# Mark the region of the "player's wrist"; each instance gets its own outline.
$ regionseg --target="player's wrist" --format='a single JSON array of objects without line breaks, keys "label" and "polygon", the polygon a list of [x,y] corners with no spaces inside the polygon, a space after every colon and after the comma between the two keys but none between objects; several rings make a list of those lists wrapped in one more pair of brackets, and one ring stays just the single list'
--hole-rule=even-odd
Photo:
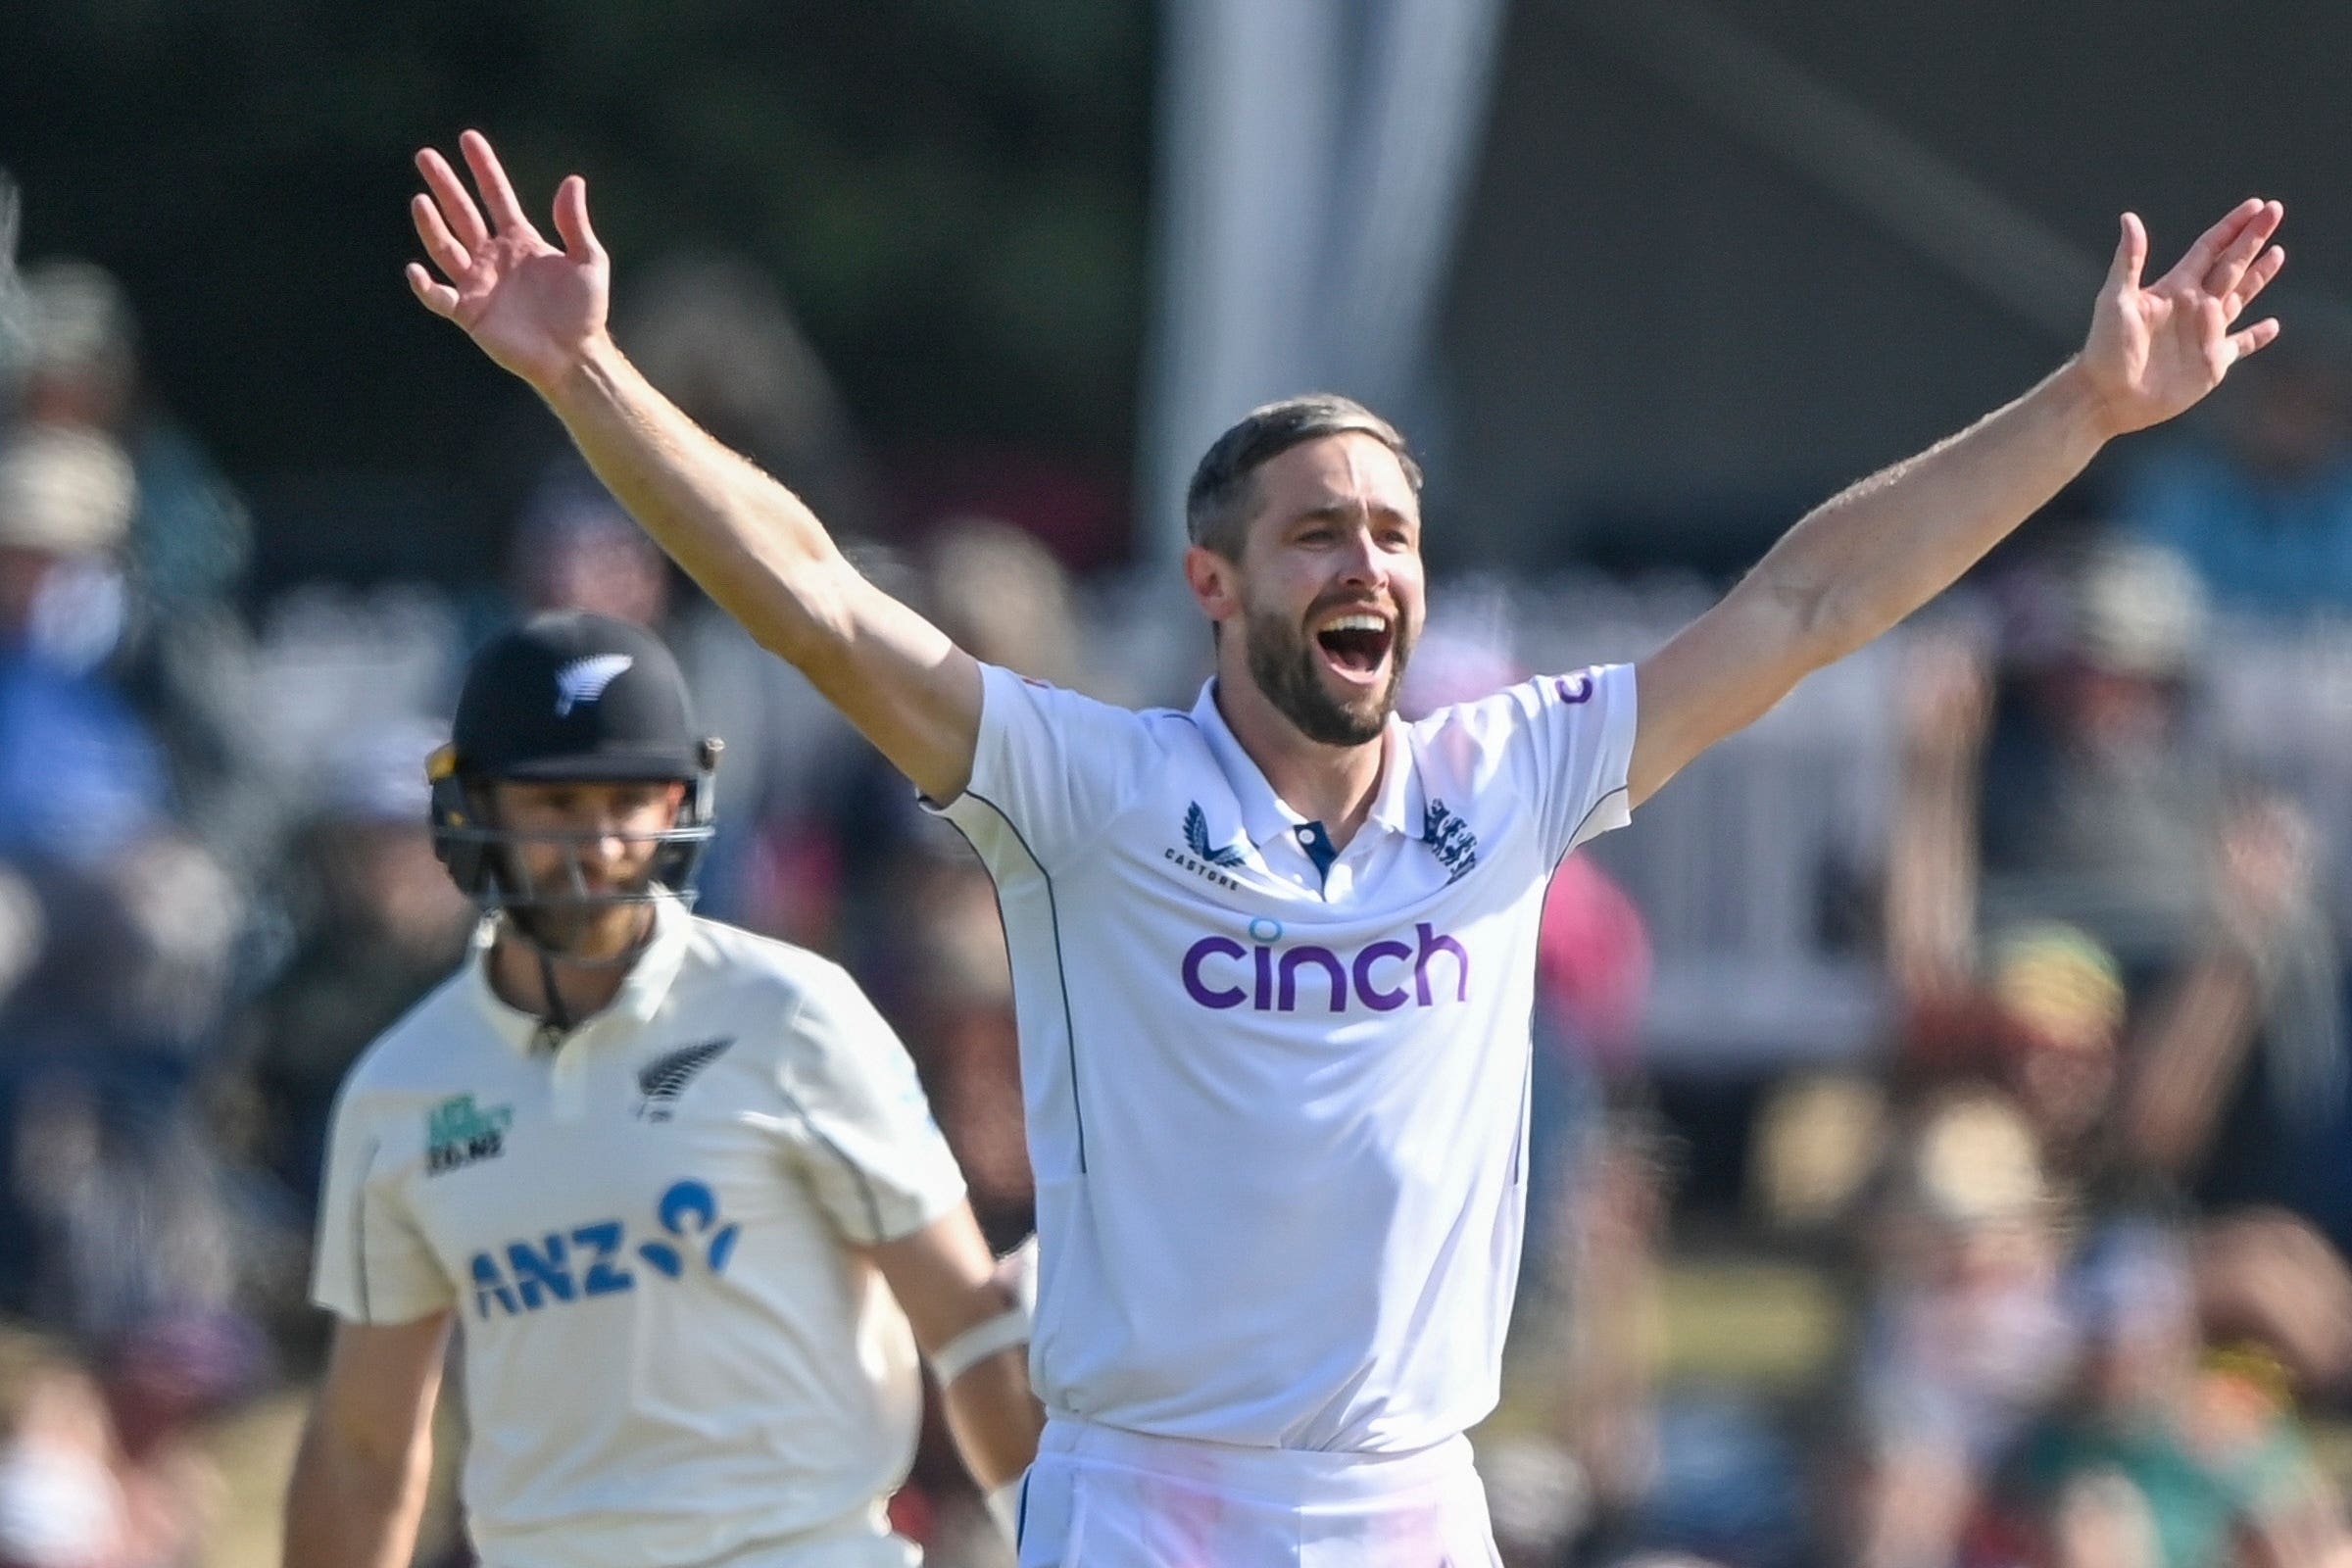
[{"label": "player's wrist", "polygon": [[2088,444],[2084,460],[2107,442],[2138,425],[2120,405],[2079,353],[2069,358],[2043,384],[2044,403],[2054,412],[2064,429],[2077,441]]},{"label": "player's wrist", "polygon": [[607,400],[628,367],[626,359],[606,329],[601,327],[584,338],[567,353],[555,358],[528,377],[535,389],[561,416],[591,401]]}]

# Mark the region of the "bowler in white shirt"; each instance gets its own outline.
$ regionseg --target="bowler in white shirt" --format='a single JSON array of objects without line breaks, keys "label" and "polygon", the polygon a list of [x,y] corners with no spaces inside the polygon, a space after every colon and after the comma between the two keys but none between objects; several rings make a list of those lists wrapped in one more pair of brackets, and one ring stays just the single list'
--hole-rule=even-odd
[{"label": "bowler in white shirt", "polygon": [[634,369],[605,329],[610,270],[576,174],[557,190],[552,243],[529,220],[486,140],[463,136],[473,188],[429,150],[412,214],[430,266],[410,265],[412,290],[543,396],[605,482],[658,541],[763,644],[798,666],[975,845],[998,881],[1014,972],[1042,1265],[1031,1372],[1050,1416],[1022,1507],[1025,1568],[1463,1568],[1495,1559],[1463,1431],[1492,1408],[1520,1241],[1535,937],[1544,886],[1563,855],[1628,815],[1694,757],[1937,594],[2077,474],[2110,438],[2181,413],[2278,329],[2235,320],[2281,266],[2278,203],[2242,203],[2159,279],[2142,282],[2146,233],[2128,214],[2082,350],[2019,400],[1815,509],[1720,603],[1639,664],[1549,674],[1407,725],[1393,706],[1425,612],[1419,470],[1396,429],[1344,396],[1298,397],[1252,411],[1210,448],[1190,485],[1185,577],[1216,639],[1215,673],[1190,711],[1125,712],[985,666],[858,574],[798,498],[695,426]]}]

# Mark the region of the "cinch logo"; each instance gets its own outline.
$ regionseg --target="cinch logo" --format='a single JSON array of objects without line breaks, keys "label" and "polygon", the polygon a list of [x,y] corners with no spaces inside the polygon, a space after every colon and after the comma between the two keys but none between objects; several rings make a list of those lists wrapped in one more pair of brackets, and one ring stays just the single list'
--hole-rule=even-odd
[{"label": "cinch logo", "polygon": [[425,1174],[430,1177],[481,1160],[498,1157],[504,1151],[504,1137],[514,1117],[511,1104],[478,1109],[471,1095],[460,1095],[442,1102],[427,1111]]},{"label": "cinch logo", "polygon": [[1301,994],[1327,1002],[1330,1013],[1347,1011],[1352,1000],[1375,1011],[1391,1011],[1410,1004],[1426,1007],[1448,1001],[1466,1002],[1470,969],[1469,954],[1457,940],[1425,922],[1416,925],[1416,941],[1378,940],[1348,956],[1315,944],[1278,947],[1284,929],[1279,922],[1262,917],[1250,922],[1250,947],[1225,936],[1205,936],[1185,952],[1181,976],[1188,994],[1199,1005],[1219,1010],[1250,1006],[1258,1011],[1297,1011]]},{"label": "cinch logo", "polygon": [[477,1251],[468,1263],[478,1317],[489,1318],[493,1304],[509,1316],[539,1310],[546,1305],[634,1290],[637,1277],[629,1265],[631,1257],[673,1281],[684,1276],[697,1258],[713,1276],[724,1271],[740,1234],[739,1224],[720,1224],[716,1196],[699,1181],[682,1180],[669,1186],[657,1204],[656,1218],[668,1239],[644,1240],[629,1250],[623,1221],[606,1220],[544,1236],[539,1242],[515,1241],[495,1251]]}]

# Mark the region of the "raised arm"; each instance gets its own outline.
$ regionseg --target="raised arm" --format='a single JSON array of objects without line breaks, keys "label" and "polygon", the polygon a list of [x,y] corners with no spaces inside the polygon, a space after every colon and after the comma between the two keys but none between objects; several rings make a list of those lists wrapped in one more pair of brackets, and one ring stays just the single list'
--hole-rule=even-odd
[{"label": "raised arm", "polygon": [[531,385],[558,415],[597,475],[663,549],[761,644],[792,662],[926,795],[954,799],[967,784],[978,732],[982,681],[977,663],[924,618],[868,583],[849,563],[812,513],[788,489],[706,433],[639,374],[608,334],[610,263],[590,224],[584,179],[571,174],[558,188],[553,214],[561,248],[549,244],[530,221],[486,138],[467,130],[460,145],[481,196],[480,209],[447,160],[428,148],[416,160],[428,189],[412,200],[413,220],[434,269],[409,264],[408,283],[426,308],[464,327],[493,360]]},{"label": "raised arm", "polygon": [[2138,218],[2129,214],[2082,350],[2028,394],[1927,451],[1855,484],[1803,518],[1725,599],[1640,664],[1638,731],[1629,783],[1638,804],[1707,747],[1758,718],[1808,674],[1874,639],[1945,588],[2084,468],[2109,438],[2178,416],[2217,387],[2232,364],[2276,339],[2275,318],[2233,330],[2235,319],[2284,264],[2283,251],[2267,245],[2283,217],[2279,203],[2247,200],[2205,233],[2162,279],[2142,286],[2147,238]]}]

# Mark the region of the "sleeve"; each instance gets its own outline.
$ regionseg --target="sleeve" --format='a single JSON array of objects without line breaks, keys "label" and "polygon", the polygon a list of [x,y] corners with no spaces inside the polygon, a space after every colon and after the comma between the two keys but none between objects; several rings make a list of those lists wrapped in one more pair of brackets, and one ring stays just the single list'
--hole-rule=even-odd
[{"label": "sleeve", "polygon": [[893,1031],[847,973],[829,964],[803,992],[778,1084],[788,1105],[787,1132],[799,1170],[842,1236],[853,1245],[873,1246],[913,1233],[963,1200],[966,1186],[933,1117],[907,1053]]},{"label": "sleeve", "polygon": [[1636,674],[1633,664],[1620,664],[1538,677],[1512,689],[1519,714],[1518,746],[1522,749],[1548,857],[1556,863],[1580,844],[1631,821],[1628,777],[1637,729]]},{"label": "sleeve", "polygon": [[956,802],[931,807],[962,830],[994,870],[1005,854],[1019,852],[1048,871],[1066,861],[1117,814],[1151,768],[1154,743],[1141,714],[1026,678],[999,666],[983,665],[983,705],[971,781]]},{"label": "sleeve", "polygon": [[454,1303],[454,1291],[391,1178],[381,1126],[367,1110],[367,1094],[348,1085],[336,1102],[318,1216],[311,1292],[314,1302],[345,1319],[372,1326],[411,1322]]}]

